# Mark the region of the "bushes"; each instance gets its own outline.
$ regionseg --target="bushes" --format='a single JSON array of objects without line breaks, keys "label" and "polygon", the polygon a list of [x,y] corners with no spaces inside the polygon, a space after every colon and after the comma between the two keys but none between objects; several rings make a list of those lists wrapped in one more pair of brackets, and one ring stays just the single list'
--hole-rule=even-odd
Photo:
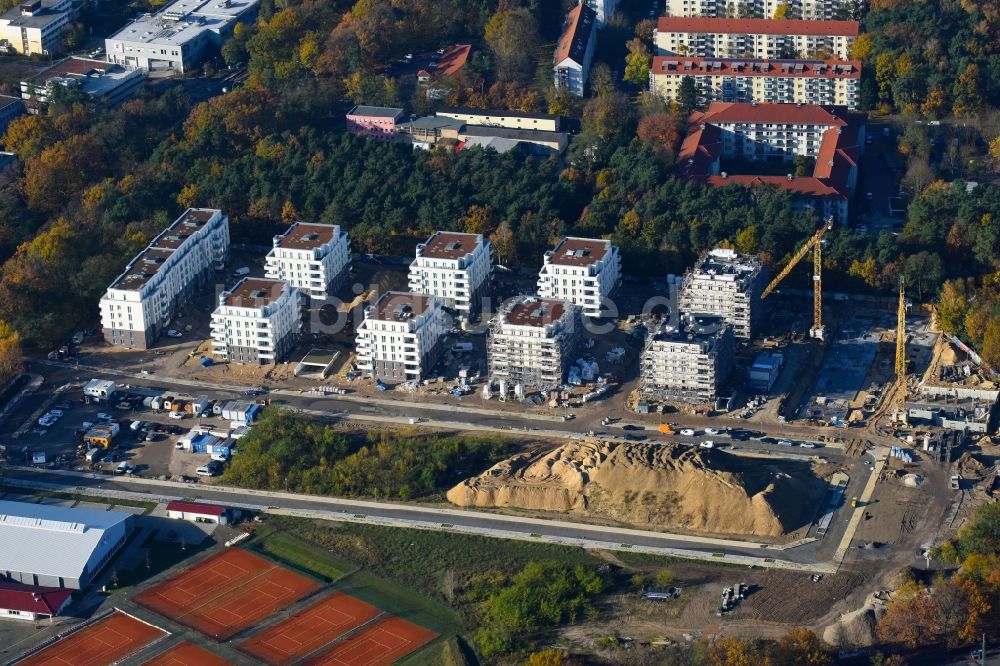
[{"label": "bushes", "polygon": [[223,477],[224,482],[247,487],[275,490],[292,490],[324,495],[363,496],[405,500],[430,495],[458,482],[468,472],[481,470],[507,455],[511,448],[510,442],[496,436],[460,436],[444,437],[395,432],[372,432],[363,446],[328,425],[318,424],[286,410],[268,409],[259,423],[240,443],[239,450]]}]

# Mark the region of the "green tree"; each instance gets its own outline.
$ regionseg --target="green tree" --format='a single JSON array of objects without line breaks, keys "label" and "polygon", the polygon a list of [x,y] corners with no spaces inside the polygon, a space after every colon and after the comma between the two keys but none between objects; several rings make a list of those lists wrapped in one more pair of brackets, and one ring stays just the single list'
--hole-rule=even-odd
[{"label": "green tree", "polygon": [[955,82],[952,95],[953,99],[952,112],[957,116],[977,114],[985,104],[984,96],[981,87],[980,74],[978,64],[970,63],[960,75]]},{"label": "green tree", "polygon": [[689,112],[693,109],[698,106],[699,96],[696,83],[693,77],[689,76],[684,76],[681,81],[678,90],[678,96],[677,101],[685,112]]},{"label": "green tree", "polygon": [[649,73],[652,57],[649,49],[641,39],[635,38],[627,42],[628,54],[626,57],[626,63],[624,75],[624,79],[629,82],[639,86],[644,86],[648,84],[649,80]]},{"label": "green tree", "polygon": [[497,66],[496,70],[497,76],[501,81],[524,80],[530,73],[536,52],[539,48],[540,43],[537,21],[528,9],[521,7],[501,7],[492,15],[485,28],[485,39],[495,58]]}]

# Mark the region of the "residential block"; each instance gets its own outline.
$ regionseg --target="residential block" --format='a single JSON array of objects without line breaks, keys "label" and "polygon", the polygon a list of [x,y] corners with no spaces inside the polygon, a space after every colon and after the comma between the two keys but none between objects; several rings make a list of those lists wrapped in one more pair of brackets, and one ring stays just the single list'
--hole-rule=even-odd
[{"label": "residential block", "polygon": [[566,237],[555,248],[544,255],[544,264],[539,274],[538,295],[544,299],[570,300],[580,307],[584,316],[595,318],[601,317],[605,299],[609,298],[619,285],[621,274],[620,253],[618,247],[605,240],[570,237]]},{"label": "residential block", "polygon": [[233,287],[220,294],[218,304],[211,318],[212,354],[218,360],[235,364],[268,365],[284,360],[296,345],[301,327],[301,303],[298,289],[283,280],[254,278],[244,278]]}]

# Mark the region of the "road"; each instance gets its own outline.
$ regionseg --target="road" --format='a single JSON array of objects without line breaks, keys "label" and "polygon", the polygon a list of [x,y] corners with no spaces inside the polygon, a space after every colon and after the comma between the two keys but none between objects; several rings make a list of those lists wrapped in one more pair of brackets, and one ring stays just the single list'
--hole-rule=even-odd
[{"label": "road", "polygon": [[76,493],[108,493],[157,501],[187,498],[278,513],[328,519],[470,533],[496,537],[543,541],[614,550],[630,550],[709,560],[831,574],[837,569],[835,565],[813,561],[808,545],[784,550],[757,543],[569,522],[418,505],[310,496],[293,493],[273,492],[99,475],[76,472],[39,470],[19,467],[7,467],[4,482],[9,487],[27,487]]}]

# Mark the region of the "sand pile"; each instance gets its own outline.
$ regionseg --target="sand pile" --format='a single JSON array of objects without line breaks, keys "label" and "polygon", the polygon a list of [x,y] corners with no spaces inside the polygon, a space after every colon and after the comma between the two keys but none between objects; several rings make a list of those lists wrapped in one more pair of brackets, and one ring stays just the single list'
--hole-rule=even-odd
[{"label": "sand pile", "polygon": [[586,441],[570,443],[547,453],[520,454],[499,463],[482,474],[464,481],[447,492],[448,500],[461,507],[505,507],[574,513],[636,525],[717,533],[778,537],[811,521],[823,486],[805,463],[789,464],[734,456],[721,451],[643,443],[611,443]]}]

